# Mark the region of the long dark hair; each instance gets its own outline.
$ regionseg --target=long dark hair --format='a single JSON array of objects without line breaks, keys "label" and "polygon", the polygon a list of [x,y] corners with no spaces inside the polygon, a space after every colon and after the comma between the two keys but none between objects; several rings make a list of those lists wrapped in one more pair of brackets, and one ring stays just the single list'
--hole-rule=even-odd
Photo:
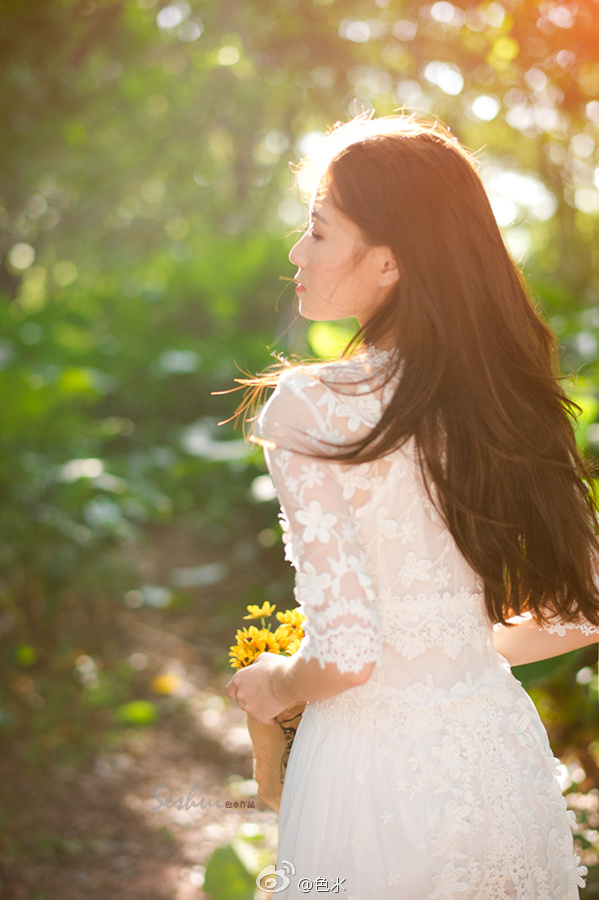
[{"label": "long dark hair", "polygon": [[599,625],[599,589],[592,576],[598,558],[597,511],[591,491],[591,475],[576,446],[573,423],[578,408],[564,392],[557,370],[557,342],[531,301],[520,272],[508,254],[473,158],[444,127],[401,116],[357,121],[334,129],[325,145],[318,176],[319,189],[361,230],[367,244],[392,248],[401,273],[397,286],[346,349],[348,355],[361,343],[388,346],[391,340],[399,352],[390,357],[389,377],[401,366],[397,387],[380,421],[364,439],[331,454],[337,461],[364,462],[389,453],[414,437],[427,486],[462,554],[484,581],[486,606],[491,622],[503,622],[512,615],[531,610],[541,621],[555,613],[570,621],[581,613]]}]

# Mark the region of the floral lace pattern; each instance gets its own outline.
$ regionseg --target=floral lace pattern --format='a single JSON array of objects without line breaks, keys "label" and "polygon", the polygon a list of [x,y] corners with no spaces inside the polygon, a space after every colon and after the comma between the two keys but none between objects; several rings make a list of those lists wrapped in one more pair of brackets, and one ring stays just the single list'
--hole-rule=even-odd
[{"label": "floral lace pattern", "polygon": [[413,659],[432,647],[438,647],[448,658],[455,659],[460,651],[467,645],[478,654],[482,653],[490,646],[490,637],[482,593],[471,594],[464,589],[456,594],[445,593],[442,598],[440,594],[398,597],[391,600],[381,599],[382,621],[382,638],[407,660]]},{"label": "floral lace pattern", "polygon": [[[517,898],[552,900],[576,897],[586,871],[572,853],[570,828],[574,823],[554,777],[557,760],[553,758],[543,728],[529,698],[505,668],[485,685],[464,684],[452,689],[452,702],[424,683],[401,699],[388,697],[381,705],[375,698],[385,696],[384,686],[367,684],[355,690],[363,693],[358,704],[348,702],[344,694],[330,700],[307,704],[304,726],[330,731],[333,721],[346,722],[351,729],[362,726],[363,735],[372,734],[372,724],[376,722],[377,740],[373,758],[373,766],[392,771],[378,817],[380,842],[394,841],[401,809],[427,809],[426,829],[413,846],[412,867],[430,872],[428,894],[400,894],[412,900],[463,897],[485,900],[511,900]],[[389,853],[384,874],[386,887],[406,888],[406,863],[401,853]],[[357,784],[365,784],[368,774],[363,765],[354,773]],[[403,740],[407,733],[421,737],[407,752]],[[558,819],[563,828],[545,827]],[[393,897],[391,889],[382,896]],[[532,791],[535,803],[528,802]]]},{"label": "floral lace pattern", "polygon": [[[531,900],[576,900],[585,871],[574,854],[570,821],[555,773],[553,756],[535,707],[494,648],[492,627],[486,616],[481,580],[465,562],[424,488],[413,442],[373,462],[351,465],[315,457],[363,437],[379,418],[394,386],[380,375],[379,364],[387,360],[385,353],[369,353],[364,357],[340,363],[296,368],[284,374],[259,420],[267,463],[279,497],[286,557],[296,569],[295,597],[307,618],[300,654],[323,665],[333,662],[341,672],[359,672],[366,663],[375,663],[370,680],[326,700],[308,703],[290,755],[279,820],[279,861],[291,860],[302,877],[347,877],[346,896],[361,900]],[[561,624],[558,620],[547,627],[560,634],[575,626],[590,634],[595,627],[585,622]],[[287,899],[318,895],[291,884],[284,892]]]},{"label": "floral lace pattern", "polygon": [[[317,658],[322,666],[334,661],[341,672],[358,671],[367,663],[380,661],[379,619],[372,582],[367,569],[365,554],[358,537],[356,511],[352,503],[336,490],[336,469],[308,455],[284,449],[267,449],[267,457],[282,505],[281,519],[287,558],[297,569],[295,597],[307,619],[304,628],[306,636],[299,651],[306,659]],[[359,410],[368,419],[372,413],[380,416],[380,401],[373,405],[372,395],[344,396],[340,404],[340,415],[350,431],[360,421]],[[338,430],[326,426],[333,412],[329,395],[318,398],[315,414],[320,418],[317,434],[331,438]],[[266,429],[269,442],[273,441],[272,431]],[[326,508],[320,501],[327,496]]]}]

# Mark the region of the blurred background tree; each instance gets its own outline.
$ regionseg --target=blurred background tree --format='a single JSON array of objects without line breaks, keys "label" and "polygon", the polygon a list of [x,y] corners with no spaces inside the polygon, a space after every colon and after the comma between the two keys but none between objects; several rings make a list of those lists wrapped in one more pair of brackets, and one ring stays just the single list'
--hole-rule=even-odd
[{"label": "blurred background tree", "polygon": [[[468,147],[480,151],[481,169],[499,223],[561,343],[564,365],[581,408],[580,443],[594,457],[599,453],[598,395],[599,261],[599,4],[594,0],[495,0],[491,2],[381,0],[113,0],[1,0],[3,164],[0,180],[0,441],[0,622],[2,673],[0,720],[5,744],[34,767],[49,757],[77,761],[132,718],[157,715],[144,673],[134,672],[119,648],[117,610],[159,610],[172,619],[194,612],[191,640],[208,638],[213,669],[223,677],[230,633],[248,602],[290,603],[291,577],[281,560],[272,491],[260,456],[226,425],[217,432],[216,422],[232,415],[238,397],[210,393],[229,389],[239,372],[264,369],[272,351],[329,356],[342,343],[348,328],[297,321],[291,289],[278,279],[294,274],[285,256],[305,217],[288,164],[304,155],[332,123],[371,108],[383,115],[402,107],[441,117]],[[570,790],[599,790],[596,651],[589,650],[519,672],[544,714]],[[143,558],[181,534],[195,546],[186,569],[164,570],[161,584],[146,583]],[[597,862],[598,821],[592,820],[579,840],[589,862]],[[129,706],[140,695],[148,706]]]}]

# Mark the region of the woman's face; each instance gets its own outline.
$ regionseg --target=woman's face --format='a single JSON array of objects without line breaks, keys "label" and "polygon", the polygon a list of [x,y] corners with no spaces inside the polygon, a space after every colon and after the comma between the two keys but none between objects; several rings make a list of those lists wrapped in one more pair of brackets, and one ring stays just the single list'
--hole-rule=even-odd
[{"label": "woman's face", "polygon": [[295,277],[300,314],[311,321],[324,321],[353,317],[362,325],[383,302],[398,277],[393,256],[389,248],[369,246],[365,243],[359,228],[349,219],[325,196],[311,205],[309,229],[292,249],[288,259],[299,268]]}]

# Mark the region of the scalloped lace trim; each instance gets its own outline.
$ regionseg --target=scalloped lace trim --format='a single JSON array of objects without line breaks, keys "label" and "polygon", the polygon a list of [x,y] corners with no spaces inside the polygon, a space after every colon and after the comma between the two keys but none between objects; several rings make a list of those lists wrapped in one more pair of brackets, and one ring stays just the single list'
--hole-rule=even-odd
[{"label": "scalloped lace trim", "polygon": [[310,631],[306,630],[307,640],[302,642],[300,652],[305,660],[317,659],[322,668],[326,663],[335,663],[341,674],[350,672],[357,673],[367,664],[372,662],[379,663],[381,658],[380,644],[371,628],[365,628],[356,623],[349,626],[342,624],[328,630],[323,634],[316,634],[317,647],[310,641]]},{"label": "scalloped lace trim", "polygon": [[549,633],[556,634],[561,637],[565,635],[567,630],[571,630],[575,629],[579,630],[586,635],[597,635],[599,641],[599,626],[594,625],[586,620],[582,619],[572,622],[565,622],[561,620],[556,620],[543,625],[543,629]]}]

